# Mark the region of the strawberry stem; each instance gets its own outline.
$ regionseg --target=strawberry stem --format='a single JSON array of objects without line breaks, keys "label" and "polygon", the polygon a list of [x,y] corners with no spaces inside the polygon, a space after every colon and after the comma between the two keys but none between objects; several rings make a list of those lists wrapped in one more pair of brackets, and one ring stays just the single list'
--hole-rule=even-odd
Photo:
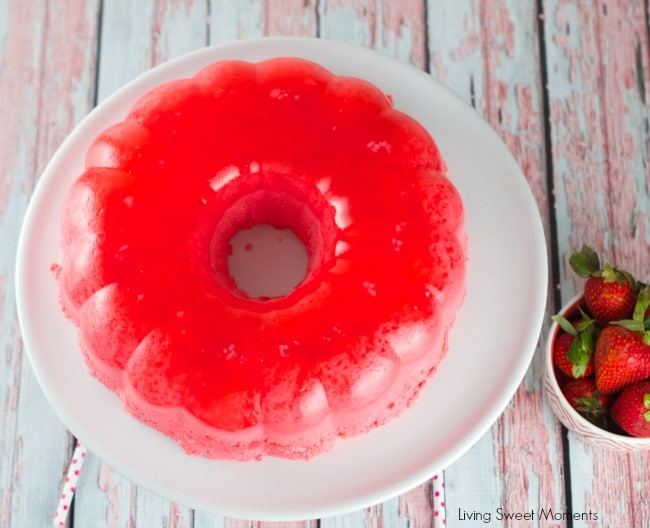
[{"label": "strawberry stem", "polygon": [[579,330],[577,335],[571,344],[567,353],[567,358],[573,365],[572,369],[574,377],[577,378],[584,376],[589,362],[593,354],[595,346],[595,333],[594,320],[589,319],[589,325]]},{"label": "strawberry stem", "polygon": [[584,245],[580,251],[572,255],[569,260],[569,264],[578,275],[584,277],[602,277],[604,281],[610,283],[615,282],[620,285],[628,282],[634,292],[638,287],[635,278],[628,272],[612,266],[606,263],[602,268],[598,254],[590,246]]},{"label": "strawberry stem", "polygon": [[623,285],[626,281],[634,292],[637,288],[636,281],[632,275],[628,272],[611,266],[609,264],[605,264],[605,265],[601,271],[600,275],[604,280],[606,282],[611,283],[615,282],[619,285]]},{"label": "strawberry stem", "polygon": [[639,292],[633,315],[633,319],[636,321],[644,322],[645,313],[650,305],[650,285],[643,285]]},{"label": "strawberry stem", "polygon": [[576,398],[575,402],[578,404],[576,410],[584,417],[593,424],[603,428],[607,428],[606,410],[602,403],[599,400],[599,395],[598,391],[595,391],[592,397],[588,397]]},{"label": "strawberry stem", "polygon": [[566,332],[574,336],[577,336],[578,332],[571,322],[561,315],[557,314],[558,315],[552,315],[551,318],[554,321]]},{"label": "strawberry stem", "polygon": [[644,284],[637,297],[637,299],[633,314],[633,319],[615,321],[610,324],[619,326],[638,333],[640,334],[643,341],[646,345],[650,345],[650,317],[644,320],[645,314],[650,306],[650,286]]}]

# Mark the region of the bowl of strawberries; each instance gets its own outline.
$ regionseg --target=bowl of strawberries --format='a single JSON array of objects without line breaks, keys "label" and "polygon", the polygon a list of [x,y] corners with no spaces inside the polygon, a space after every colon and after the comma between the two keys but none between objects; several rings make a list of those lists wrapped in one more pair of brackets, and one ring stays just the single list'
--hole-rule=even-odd
[{"label": "bowl of strawberries", "polygon": [[568,428],[592,444],[606,448],[626,451],[650,449],[650,286],[635,279],[630,273],[607,264],[602,267],[598,256],[589,246],[583,246],[582,250],[572,255],[569,262],[575,272],[586,279],[584,290],[565,305],[552,319],[545,350],[543,383],[546,396],[556,416]]}]

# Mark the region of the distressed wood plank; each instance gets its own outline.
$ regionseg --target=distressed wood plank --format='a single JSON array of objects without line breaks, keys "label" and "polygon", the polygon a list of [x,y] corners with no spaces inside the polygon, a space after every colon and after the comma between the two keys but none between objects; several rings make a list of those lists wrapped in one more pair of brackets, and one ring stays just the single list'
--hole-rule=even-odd
[{"label": "distressed wood plank", "polygon": [[74,1],[69,12],[53,2],[30,3],[11,1],[0,5],[0,119],[4,126],[0,144],[0,293],[0,407],[2,414],[0,433],[0,526],[45,526],[52,522],[71,446],[70,436],[45,399],[35,379],[22,347],[15,311],[14,295],[15,256],[20,225],[36,181],[56,148],[76,123],[90,108],[93,96],[94,46],[83,46],[86,41],[92,42],[97,33],[97,2]]},{"label": "distressed wood plank", "polygon": [[[549,203],[547,195],[544,138],[544,114],[538,40],[537,12],[534,3],[509,0],[453,1],[428,3],[431,73],[476,108],[499,134],[518,162],[530,186],[540,211],[547,239],[551,236]],[[563,474],[556,469],[563,465],[560,430],[542,397],[540,382],[541,370],[539,346],[526,377],[503,414],[488,433],[468,453],[446,470],[446,500],[450,522],[463,520],[464,512],[491,515],[490,522],[507,522],[497,519],[497,507],[509,512],[527,512],[541,508],[563,509],[565,504]]]},{"label": "distressed wood plank", "polygon": [[233,2],[229,0],[210,0],[209,37],[209,44],[215,44],[242,39],[262,37],[264,35],[265,17],[268,13],[263,1],[257,0],[243,0],[239,2]]},{"label": "distressed wood plank", "polygon": [[[547,1],[545,10],[548,39],[550,106],[558,213],[560,252],[565,265],[570,254],[584,242],[590,244],[605,257],[628,268],[642,279],[650,277],[648,246],[650,242],[648,144],[648,38],[642,3],[602,2],[600,9],[576,8],[573,2]],[[581,283],[576,277],[562,291],[564,297],[571,296]]]},{"label": "distressed wood plank", "polygon": [[210,43],[214,44],[234,40],[267,36],[317,36],[317,0],[244,0],[240,2],[234,2],[230,0],[210,0],[209,4],[210,18],[209,32],[210,36]]},{"label": "distressed wood plank", "polygon": [[[1,282],[8,287],[2,293],[3,310],[0,315],[2,348],[6,360],[0,368],[0,386],[9,388],[9,397],[3,406],[4,422],[1,432],[3,464],[0,473],[13,475],[13,481],[7,484],[3,477],[0,525],[30,525],[50,522],[58,499],[57,495],[69,448],[68,434],[43,397],[22,350],[15,315],[13,282],[15,251],[20,222],[35,182],[55,148],[87,108],[92,97],[92,85],[86,82],[93,74],[93,52],[78,45],[87,35],[95,33],[94,5],[78,3],[74,15],[66,18],[63,10],[47,3],[36,6],[14,3],[5,6],[7,10],[0,18],[7,22],[3,32],[1,99],[7,104],[0,109],[5,132],[0,155],[2,170],[1,202],[5,203],[7,216],[1,214],[3,250],[0,256]],[[71,34],[79,36],[73,39],[67,38]]]},{"label": "distressed wood plank", "polygon": [[[603,3],[602,10],[576,10],[574,6],[561,2],[550,2],[547,11],[552,57],[550,74],[553,78],[551,120],[556,131],[555,148],[558,206],[563,215],[561,227],[570,233],[560,250],[565,262],[571,252],[584,241],[617,262],[623,263],[642,275],[648,276],[647,252],[638,250],[649,244],[648,216],[647,127],[648,115],[646,82],[648,69],[647,30],[642,19],[627,19],[643,15],[641,5],[620,6]],[[580,281],[576,278],[563,293],[567,296],[579,287]]]},{"label": "distressed wood plank", "polygon": [[241,2],[234,2],[230,0],[210,0],[210,43],[215,44],[233,40],[266,36],[300,36],[315,37],[317,33],[317,0],[245,0]]},{"label": "distressed wood plank", "polygon": [[99,103],[126,83],[151,68],[166,61],[205,46],[208,38],[208,9],[204,2],[199,0],[149,0],[137,2],[130,2],[122,0],[104,0],[102,21],[102,39],[100,49],[100,66],[98,76],[98,97]]},{"label": "distressed wood plank", "polygon": [[381,53],[392,56],[426,70],[426,34],[425,3],[421,0],[405,0],[398,2],[375,0],[357,0],[352,2],[345,0],[325,0],[319,3],[320,37],[341,41],[371,48]]},{"label": "distressed wood plank", "polygon": [[[588,3],[547,0],[544,5],[547,46],[551,129],[552,136],[559,253],[562,271],[560,288],[564,302],[582,287],[583,283],[568,267],[568,256],[586,242],[600,253],[602,259],[625,268],[646,282],[650,277],[650,211],[648,154],[650,110],[647,105],[650,64],[647,17],[643,2],[600,1],[596,10]],[[599,518],[587,522],[587,526],[607,526],[650,522],[650,508],[642,493],[650,483],[650,453],[628,455],[610,452],[589,446],[570,432],[569,437],[572,508],[575,513],[597,512]]]},{"label": "distressed wood plank", "polygon": [[317,36],[316,0],[266,0],[263,4],[265,8],[263,22],[263,34],[266,36],[278,36],[282,35],[293,36]]}]

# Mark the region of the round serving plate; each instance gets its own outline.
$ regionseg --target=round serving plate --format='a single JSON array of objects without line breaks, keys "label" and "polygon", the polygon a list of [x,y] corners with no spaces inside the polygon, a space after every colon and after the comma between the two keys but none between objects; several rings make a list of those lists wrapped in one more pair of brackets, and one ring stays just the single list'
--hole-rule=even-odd
[{"label": "round serving plate", "polygon": [[[488,430],[507,405],[526,372],[536,346],[544,314],[547,286],[547,255],[542,226],[534,198],[519,167],[499,137],[471,107],[424,72],[370,50],[318,39],[271,38],[237,42],[202,49],[154,68],[125,86],[88,114],[57,151],[39,181],[27,211],[17,253],[17,295],[18,313],[26,350],[38,380],[48,400],[70,431],[107,464],[135,483],[172,500],[194,508],[245,519],[296,520],[322,517],[359,509],[389,499],[421,483],[465,453]],[[164,81],[191,76],[213,61],[228,59],[258,61],[277,56],[296,56],[314,60],[340,75],[354,75],[370,81],[392,96],[395,107],[418,119],[434,137],[449,167],[449,175],[465,201],[468,242],[467,296],[450,336],[449,353],[414,405],[391,423],[358,437],[338,441],[333,450],[305,462],[271,458],[250,462],[211,460],[186,454],[174,441],[129,416],[116,396],[89,374],[77,344],[75,327],[60,312],[57,286],[49,267],[62,258],[59,243],[59,216],[65,192],[82,171],[85,153],[94,136],[126,115],[131,105],[144,93]],[[479,349],[475,336],[481,336]]]}]

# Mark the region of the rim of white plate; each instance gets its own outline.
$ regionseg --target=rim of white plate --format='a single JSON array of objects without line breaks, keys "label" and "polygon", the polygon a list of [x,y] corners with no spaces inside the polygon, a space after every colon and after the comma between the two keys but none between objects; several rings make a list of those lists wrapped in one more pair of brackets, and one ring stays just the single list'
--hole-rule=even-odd
[{"label": "rim of white plate", "polygon": [[[284,521],[317,518],[357,510],[401,494],[427,480],[437,470],[448,466],[478,441],[503,411],[523,378],[535,351],[545,310],[547,287],[547,256],[542,224],[531,190],[510,152],[489,125],[467,104],[424,72],[368,49],[321,39],[279,37],[240,41],[203,48],[153,68],[120,89],[88,114],[57,150],[38,183],[24,220],[17,254],[16,289],[18,314],[27,354],[44,393],[66,426],[95,454],[128,479],[171,500],[199,509],[239,518]],[[172,441],[131,418],[120,408],[116,410],[116,398],[86,373],[66,380],[91,393],[94,402],[110,412],[113,429],[100,422],[87,423],[88,410],[74,398],[74,389],[60,387],[65,374],[46,352],[57,348],[45,334],[51,332],[69,346],[72,330],[60,315],[53,315],[52,287],[38,265],[56,253],[41,222],[54,217],[62,194],[60,168],[67,164],[78,165],[81,149],[107,125],[107,113],[117,122],[137,97],[165,80],[191,75],[202,66],[219,59],[259,60],[288,54],[317,61],[339,74],[362,76],[393,95],[396,106],[419,119],[433,133],[451,170],[471,168],[477,179],[470,184],[462,173],[451,174],[468,208],[469,261],[468,296],[450,336],[450,352],[414,406],[394,421],[361,437],[339,441],[332,451],[306,462],[271,459],[250,463],[202,460],[183,454]],[[489,282],[498,279],[497,264],[500,257],[494,251],[510,251],[517,262],[509,264],[509,273],[517,275],[517,266],[525,264],[527,281],[518,288],[517,297],[502,297],[510,314],[526,319],[506,344],[509,371],[465,372],[461,381],[476,383],[487,374],[491,382],[481,390],[481,399],[467,406],[465,417],[446,412],[434,403],[443,399],[453,400],[457,384],[448,379],[463,362],[468,338],[460,327],[481,317],[491,322],[499,299],[479,302],[478,293],[495,294]],[[71,350],[56,351],[76,373],[84,366]],[[506,202],[491,213],[489,224],[474,216],[505,196]],[[525,253],[498,246],[504,236],[524,245]],[[445,432],[428,421],[430,412],[457,430]],[[499,194],[481,178],[494,177],[492,170],[508,184],[499,186]],[[114,434],[119,428],[129,431],[131,446]],[[526,295],[526,316],[517,311],[520,295]],[[477,272],[478,256],[489,263],[488,271]],[[146,454],[165,457],[164,464],[148,462]],[[209,485],[219,489],[216,496],[207,492]],[[458,145],[470,141],[469,152]],[[488,344],[495,340],[493,334],[487,336]]]}]

